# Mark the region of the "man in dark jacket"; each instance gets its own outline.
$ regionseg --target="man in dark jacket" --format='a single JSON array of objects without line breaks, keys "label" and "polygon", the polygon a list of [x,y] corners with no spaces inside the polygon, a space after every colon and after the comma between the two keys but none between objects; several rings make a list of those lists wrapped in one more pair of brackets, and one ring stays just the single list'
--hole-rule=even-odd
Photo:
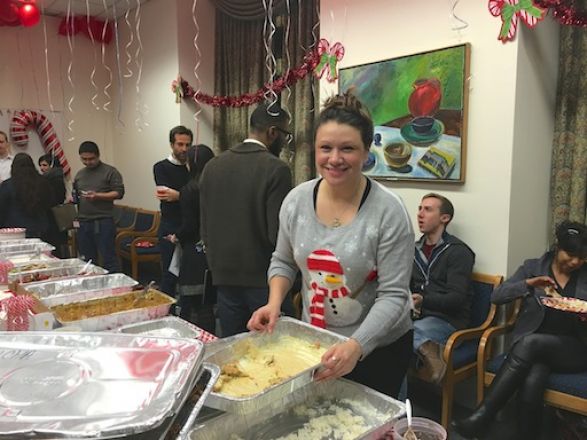
[{"label": "man in dark jacket", "polygon": [[[249,135],[247,139],[213,159],[207,164],[200,181],[201,235],[205,245],[207,259],[218,294],[218,314],[223,338],[246,331],[246,325],[253,312],[268,302],[268,290],[267,272],[272,254],[275,248],[278,230],[278,217],[282,202],[292,186],[292,177],[288,165],[277,157],[283,144],[291,138],[288,128],[289,116],[278,104],[261,104],[251,114]],[[290,300],[283,303],[289,308],[288,313],[294,310]]]},{"label": "man in dark jacket", "polygon": [[471,297],[469,286],[475,255],[471,249],[458,238],[447,233],[446,228],[454,216],[454,207],[446,197],[433,193],[424,196],[418,210],[418,226],[423,234],[416,246],[411,282],[412,297],[416,314],[419,318],[414,323],[414,351],[423,362],[433,382],[440,383],[447,368],[442,356],[445,343],[452,333],[467,326],[470,319]]}]

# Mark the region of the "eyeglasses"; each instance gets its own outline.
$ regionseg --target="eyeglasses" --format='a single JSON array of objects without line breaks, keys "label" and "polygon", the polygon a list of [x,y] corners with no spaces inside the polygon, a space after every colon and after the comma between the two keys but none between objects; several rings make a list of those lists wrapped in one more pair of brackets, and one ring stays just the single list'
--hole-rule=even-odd
[{"label": "eyeglasses", "polygon": [[286,143],[290,144],[293,139],[293,134],[290,132],[277,126],[273,126],[275,129],[283,134],[284,134]]}]

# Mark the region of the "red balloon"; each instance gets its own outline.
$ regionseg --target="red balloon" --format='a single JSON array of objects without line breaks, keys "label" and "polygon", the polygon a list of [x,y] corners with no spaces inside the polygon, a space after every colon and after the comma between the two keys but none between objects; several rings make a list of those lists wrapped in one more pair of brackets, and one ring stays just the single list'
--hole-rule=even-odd
[{"label": "red balloon", "polygon": [[26,27],[34,26],[39,22],[40,18],[40,12],[36,4],[32,3],[24,3],[19,9],[19,13],[21,24]]}]

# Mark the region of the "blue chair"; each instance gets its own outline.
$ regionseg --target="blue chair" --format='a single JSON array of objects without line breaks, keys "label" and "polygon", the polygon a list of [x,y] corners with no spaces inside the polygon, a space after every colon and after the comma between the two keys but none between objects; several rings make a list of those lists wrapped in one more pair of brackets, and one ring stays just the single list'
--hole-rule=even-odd
[{"label": "blue chair", "polygon": [[[138,279],[138,264],[141,262],[160,262],[160,249],[158,243],[157,234],[160,221],[160,212],[138,209],[136,212],[136,217],[132,229],[122,231],[117,234],[115,242],[116,251],[118,258],[122,261],[124,259],[129,260],[131,264],[131,275],[134,279]],[[140,247],[139,244],[151,243],[151,247]]]},{"label": "blue chair", "polygon": [[[491,275],[479,273],[472,273],[470,287],[472,294],[471,319],[469,328],[457,331],[450,336],[444,348],[443,357],[447,365],[447,369],[441,385],[442,393],[441,425],[447,429],[451,420],[451,416],[454,397],[454,388],[457,383],[467,379],[475,374],[477,370],[477,356],[479,341],[484,332],[489,328],[496,318],[498,307],[490,302],[492,291],[500,285],[503,279],[502,275]],[[425,372],[420,369],[415,372],[415,377],[426,381],[428,377]]]},{"label": "blue chair", "polygon": [[[493,355],[495,337],[509,333],[513,329],[521,308],[522,300],[516,300],[511,306],[505,324],[494,326],[487,329],[481,338],[478,355],[477,397],[478,403],[482,402],[485,387],[491,384],[506,355],[505,353]],[[550,406],[572,412],[587,417],[587,372],[574,374],[564,374],[554,373],[549,376],[543,402]]]}]

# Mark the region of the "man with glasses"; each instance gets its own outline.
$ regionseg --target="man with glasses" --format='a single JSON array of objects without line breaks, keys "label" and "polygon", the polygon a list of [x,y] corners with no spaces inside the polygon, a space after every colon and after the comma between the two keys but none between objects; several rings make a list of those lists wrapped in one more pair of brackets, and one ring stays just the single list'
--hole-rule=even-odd
[{"label": "man with glasses", "polygon": [[[254,311],[268,302],[267,271],[277,238],[279,209],[283,200],[292,187],[292,177],[288,165],[277,157],[284,143],[291,141],[291,134],[288,130],[289,116],[277,103],[259,105],[251,114],[249,136],[242,143],[231,148],[209,162],[204,170],[200,183],[201,223],[201,236],[206,247],[206,253],[214,284],[218,293],[218,315],[220,322],[222,338],[247,331],[246,324]],[[293,306],[290,299],[283,305],[283,311],[293,315]]]}]

